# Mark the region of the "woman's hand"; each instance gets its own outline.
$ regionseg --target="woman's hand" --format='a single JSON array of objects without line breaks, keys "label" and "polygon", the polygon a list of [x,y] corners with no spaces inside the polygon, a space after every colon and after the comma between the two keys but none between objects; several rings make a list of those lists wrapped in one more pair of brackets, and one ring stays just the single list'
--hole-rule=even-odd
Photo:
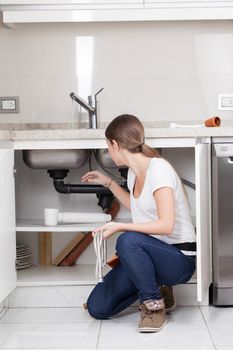
[{"label": "woman's hand", "polygon": [[93,230],[92,234],[93,238],[97,232],[103,231],[103,239],[107,239],[117,232],[122,231],[123,229],[122,223],[110,222],[103,225],[104,226],[99,227],[94,230]]},{"label": "woman's hand", "polygon": [[95,183],[99,184],[105,187],[108,187],[111,182],[111,178],[108,178],[110,177],[104,175],[98,171],[91,171],[89,172],[88,172],[84,175],[81,178],[81,182]]}]

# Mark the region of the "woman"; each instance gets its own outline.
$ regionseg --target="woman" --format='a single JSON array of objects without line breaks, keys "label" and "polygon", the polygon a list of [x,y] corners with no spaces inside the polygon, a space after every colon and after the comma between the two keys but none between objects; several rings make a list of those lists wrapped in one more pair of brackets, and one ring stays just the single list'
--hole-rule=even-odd
[{"label": "woman", "polygon": [[129,168],[127,182],[130,193],[121,188],[115,181],[97,171],[88,172],[82,178],[82,182],[98,183],[110,189],[117,199],[127,208],[131,211],[133,223],[120,223],[110,222],[92,232],[104,231],[104,239],[108,239],[117,232],[125,232],[118,237],[116,250],[120,260],[120,264],[109,272],[104,278],[104,282],[97,285],[88,298],[87,307],[90,314],[97,319],[106,319],[118,313],[130,305],[139,298],[140,302],[141,318],[139,325],[139,332],[155,332],[161,330],[166,322],[166,315],[164,301],[160,293],[160,285],[173,285],[185,283],[191,278],[195,270],[195,233],[191,221],[187,198],[180,179],[172,166],[153,149],[144,143],[144,128],[139,119],[131,115],[120,115],[111,122],[105,132],[109,152],[112,159],[118,167],[124,165]]}]

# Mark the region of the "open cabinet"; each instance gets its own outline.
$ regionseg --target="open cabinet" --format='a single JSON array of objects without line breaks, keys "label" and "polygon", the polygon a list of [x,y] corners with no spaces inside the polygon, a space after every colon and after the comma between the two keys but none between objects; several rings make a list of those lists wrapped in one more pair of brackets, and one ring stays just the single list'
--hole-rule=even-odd
[{"label": "open cabinet", "polygon": [[[88,232],[95,228],[97,224],[83,224],[61,225],[53,227],[45,227],[43,221],[43,211],[44,207],[57,208],[61,211],[79,211],[102,212],[97,205],[98,200],[94,194],[60,194],[56,192],[46,170],[39,170],[31,169],[25,165],[22,159],[22,149],[27,149],[27,145],[22,144],[19,149],[15,151],[15,160],[17,169],[16,188],[17,240],[22,241],[30,246],[33,258],[33,267],[18,271],[17,286],[22,287],[61,286],[92,286],[97,282],[94,275],[95,253],[91,244],[77,261],[75,267],[39,266],[39,233],[44,232],[52,232],[53,242],[53,259],[66,244],[79,232]],[[211,250],[210,239],[211,235],[210,226],[211,218],[210,203],[210,139],[156,139],[151,138],[145,141],[153,147],[161,149],[162,155],[172,163],[181,177],[195,184],[196,190],[186,187],[191,207],[193,222],[196,228],[197,244],[197,265],[196,274],[190,282],[197,291],[197,301],[202,304],[208,304],[208,294],[211,281]],[[88,169],[88,163],[81,168],[71,170],[67,182],[74,183],[80,183],[80,178]],[[110,257],[114,252],[116,237],[108,241],[108,256]],[[130,220],[130,213],[121,209],[118,215],[117,220]],[[40,148],[47,149],[53,149],[53,142],[44,141]],[[95,142],[95,148],[104,148],[102,140]],[[65,145],[65,141],[58,147],[55,142],[54,148],[59,148]],[[77,143],[76,148],[82,148],[81,144]],[[39,141],[36,147],[40,149]],[[93,148],[93,143],[88,146]],[[74,142],[72,148],[76,147]]]},{"label": "open cabinet", "polygon": [[16,251],[15,226],[15,197],[14,174],[14,152],[12,143],[8,142],[0,142],[0,166],[1,170],[0,177],[0,303],[13,291],[16,286],[16,267],[15,269]]}]

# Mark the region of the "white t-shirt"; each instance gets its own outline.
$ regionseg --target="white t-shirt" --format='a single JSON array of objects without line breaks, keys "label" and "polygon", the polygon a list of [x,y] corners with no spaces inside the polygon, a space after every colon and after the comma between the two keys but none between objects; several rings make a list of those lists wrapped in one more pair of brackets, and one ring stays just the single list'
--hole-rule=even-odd
[{"label": "white t-shirt", "polygon": [[179,177],[171,165],[164,158],[151,158],[149,166],[147,170],[144,185],[140,195],[138,198],[134,198],[133,192],[135,181],[135,175],[131,169],[129,169],[127,182],[130,193],[130,200],[132,219],[134,223],[140,223],[158,220],[158,216],[156,202],[153,195],[155,190],[165,187],[169,187],[173,189],[175,204],[175,223],[173,233],[169,235],[150,235],[170,244],[189,242],[196,242],[194,228],[192,224],[189,206],[181,181]]}]

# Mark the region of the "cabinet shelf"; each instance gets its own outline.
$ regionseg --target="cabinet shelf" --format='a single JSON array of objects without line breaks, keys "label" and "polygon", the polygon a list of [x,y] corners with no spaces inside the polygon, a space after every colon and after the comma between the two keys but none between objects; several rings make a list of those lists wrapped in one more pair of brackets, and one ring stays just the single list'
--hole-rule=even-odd
[{"label": "cabinet shelf", "polygon": [[[20,219],[16,221],[16,232],[87,232],[91,231],[97,227],[102,225],[105,223],[96,223],[74,224],[60,224],[56,226],[45,226],[43,220],[44,219]],[[130,219],[122,218],[118,218],[120,219],[114,219],[115,222],[130,222]]]},{"label": "cabinet shelf", "polygon": [[21,219],[16,221],[16,231],[19,232],[84,232],[91,231],[95,228],[101,225],[101,223],[79,224],[62,224],[55,226],[45,226],[43,220],[44,219]]},{"label": "cabinet shelf", "polygon": [[[19,270],[17,272],[17,286],[54,286],[63,285],[94,285],[97,283],[97,279],[95,277],[95,265],[91,264],[81,264],[69,267],[45,266],[31,266],[30,268]],[[106,267],[105,271],[107,271],[111,268]]]},{"label": "cabinet shelf", "polygon": [[[80,264],[73,266],[69,267],[45,266],[32,266],[29,268],[17,271],[17,287],[36,286],[59,286],[84,285],[94,285],[98,282],[95,276],[95,264]],[[191,284],[196,284],[196,274],[188,283]],[[104,269],[104,275],[111,269],[107,265]]]}]

